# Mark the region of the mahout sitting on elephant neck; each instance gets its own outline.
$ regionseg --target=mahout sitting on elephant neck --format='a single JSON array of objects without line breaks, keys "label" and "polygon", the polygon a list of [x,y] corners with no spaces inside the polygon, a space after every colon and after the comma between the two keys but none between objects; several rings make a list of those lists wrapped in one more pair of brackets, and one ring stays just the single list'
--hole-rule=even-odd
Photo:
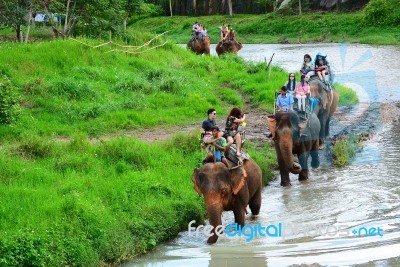
[{"label": "mahout sitting on elephant neck", "polygon": [[213,228],[211,235],[206,242],[211,243],[215,243],[219,237],[215,232],[216,227],[222,225],[221,215],[223,211],[233,211],[236,223],[243,226],[245,221],[246,208],[248,204],[253,215],[258,215],[261,205],[262,177],[262,173],[260,168],[254,160],[250,159],[243,162],[243,165],[238,166],[228,160],[229,168],[220,162],[206,164],[200,168],[194,170],[192,176],[192,180],[195,190],[199,195],[203,195],[205,200],[209,221]]}]

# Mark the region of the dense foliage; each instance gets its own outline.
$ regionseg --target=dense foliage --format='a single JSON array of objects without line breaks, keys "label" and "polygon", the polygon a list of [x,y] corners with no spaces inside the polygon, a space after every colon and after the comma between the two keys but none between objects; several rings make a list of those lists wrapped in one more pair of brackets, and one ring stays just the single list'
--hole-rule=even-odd
[{"label": "dense foliage", "polygon": [[186,16],[202,16],[222,14],[230,15],[235,14],[260,14],[274,12],[289,14],[299,14],[299,8],[303,11],[328,10],[341,11],[352,11],[361,9],[370,0],[349,0],[345,1],[335,0],[293,0],[289,1],[279,0],[250,0],[246,1],[234,0],[226,0],[222,1],[212,0],[176,0],[172,1],[162,0],[152,0],[152,2],[162,6],[165,15]]},{"label": "dense foliage", "polygon": [[312,42],[316,43],[323,42],[354,42],[376,44],[400,44],[400,24],[392,26],[363,26],[363,12],[349,14],[323,13],[308,13],[301,16],[296,15],[288,16],[284,16],[276,14],[256,15],[236,15],[232,17],[226,16],[184,17],[168,17],[148,18],[137,22],[131,25],[130,30],[136,32],[144,28],[151,32],[158,33],[168,31],[166,35],[172,40],[178,43],[185,43],[189,40],[193,23],[197,20],[206,26],[209,35],[212,43],[217,43],[220,37],[219,28],[223,23],[230,24],[235,30],[239,42],[246,43],[307,43]]},{"label": "dense foliage", "polygon": [[[21,42],[29,40],[30,28],[35,25],[34,21],[37,14],[45,14],[47,18],[45,22],[38,22],[38,24],[45,24],[51,28],[51,32],[55,37],[82,36],[101,38],[111,35],[126,36],[126,29],[128,24],[143,18],[162,15],[179,16],[199,16],[225,14],[231,17],[235,14],[258,14],[269,13],[291,15],[312,11],[324,9],[340,11],[352,11],[362,8],[369,0],[354,1],[350,0],[343,3],[338,0],[301,0],[284,1],[266,0],[253,0],[249,1],[229,0],[220,1],[210,0],[173,0],[95,0],[82,0],[78,1],[64,0],[43,1],[39,0],[2,0],[0,4],[0,24],[13,28],[16,38]],[[398,25],[398,0],[377,0],[371,2],[365,12],[365,23],[372,25]],[[391,14],[392,9],[395,13],[387,17],[383,14]],[[283,1],[287,4],[282,6]]]},{"label": "dense foliage", "polygon": [[400,26],[400,0],[371,0],[364,10],[363,15],[363,21],[365,25],[378,26]]}]

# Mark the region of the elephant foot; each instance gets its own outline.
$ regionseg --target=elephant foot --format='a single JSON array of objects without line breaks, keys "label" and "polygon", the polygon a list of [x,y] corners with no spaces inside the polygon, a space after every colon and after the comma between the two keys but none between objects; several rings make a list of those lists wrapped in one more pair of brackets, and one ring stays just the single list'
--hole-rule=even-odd
[{"label": "elephant foot", "polygon": [[301,172],[299,175],[298,179],[300,180],[298,181],[303,181],[308,180],[309,176],[308,178],[308,172]]},{"label": "elephant foot", "polygon": [[285,187],[290,186],[291,186],[290,180],[288,181],[281,181],[280,185]]},{"label": "elephant foot", "polygon": [[319,159],[312,159],[311,163],[311,167],[315,169],[319,167],[320,166],[320,162]]},{"label": "elephant foot", "polygon": [[208,238],[207,243],[209,244],[213,244],[217,242],[218,238],[218,236],[214,233],[213,235]]},{"label": "elephant foot", "polygon": [[301,165],[295,162],[294,162],[292,167],[288,170],[292,173],[295,174],[299,174],[302,170]]}]

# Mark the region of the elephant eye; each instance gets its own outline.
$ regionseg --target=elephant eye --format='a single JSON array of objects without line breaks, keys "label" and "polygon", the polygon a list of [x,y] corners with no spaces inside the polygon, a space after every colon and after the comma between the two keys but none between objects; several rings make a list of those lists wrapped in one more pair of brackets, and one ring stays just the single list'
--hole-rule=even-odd
[{"label": "elephant eye", "polygon": [[222,195],[226,195],[228,192],[229,191],[228,188],[225,187],[221,189],[221,191]]}]

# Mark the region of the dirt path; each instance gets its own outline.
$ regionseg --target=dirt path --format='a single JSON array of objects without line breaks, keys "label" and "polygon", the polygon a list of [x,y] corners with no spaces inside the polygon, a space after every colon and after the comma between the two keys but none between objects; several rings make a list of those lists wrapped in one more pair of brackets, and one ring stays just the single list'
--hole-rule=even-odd
[{"label": "dirt path", "polygon": [[[363,102],[353,107],[340,107],[335,113],[331,122],[331,140],[339,136],[353,134],[361,134],[379,128],[381,124],[386,124],[398,119],[399,113],[399,108],[396,104],[384,103],[373,103]],[[270,142],[270,139],[266,137],[270,132],[266,123],[266,117],[271,114],[250,106],[245,109],[248,113],[246,116],[246,138],[250,140]],[[189,132],[199,130],[201,126],[201,121],[182,127],[174,127],[162,129],[148,129],[144,131],[125,132],[123,136],[131,136],[147,142],[162,141],[172,137],[175,134],[179,132]],[[222,128],[225,124],[225,118],[219,118],[216,124]]]},{"label": "dirt path", "polygon": [[[384,125],[392,122],[398,119],[400,112],[400,104],[392,103],[371,103],[364,97],[356,91],[359,97],[360,103],[352,107],[342,107],[337,110],[334,115],[330,125],[330,136],[326,141],[324,150],[320,151],[321,161],[321,167],[331,167],[332,163],[332,142],[337,139],[345,136],[363,134],[367,139],[369,135],[378,130]],[[195,132],[199,130],[201,126],[201,120],[182,127],[157,128],[131,131],[126,131],[100,137],[90,140],[93,142],[111,140],[123,136],[137,138],[149,143],[167,140],[180,132],[182,133]],[[272,140],[267,137],[270,132],[266,123],[266,119],[269,114],[258,109],[249,103],[246,103],[245,111],[247,112],[246,119],[246,139],[262,144],[265,142],[272,143]],[[222,129],[225,124],[225,116],[221,114],[217,121],[217,125]]]},{"label": "dirt path", "polygon": [[[266,122],[267,112],[261,111],[251,106],[247,106],[249,107],[245,109],[247,113],[246,116],[246,125],[244,128],[246,132],[246,138],[255,141],[259,141],[270,142],[266,135],[270,133],[269,132]],[[202,120],[183,127],[174,127],[162,129],[148,129],[145,131],[136,131],[131,133],[127,132],[123,134],[126,136],[131,136],[139,139],[146,142],[164,141],[171,137],[175,134],[181,132],[190,132],[198,130],[199,131],[201,126]],[[223,129],[225,124],[225,118],[220,116],[217,121],[218,126]]]}]

